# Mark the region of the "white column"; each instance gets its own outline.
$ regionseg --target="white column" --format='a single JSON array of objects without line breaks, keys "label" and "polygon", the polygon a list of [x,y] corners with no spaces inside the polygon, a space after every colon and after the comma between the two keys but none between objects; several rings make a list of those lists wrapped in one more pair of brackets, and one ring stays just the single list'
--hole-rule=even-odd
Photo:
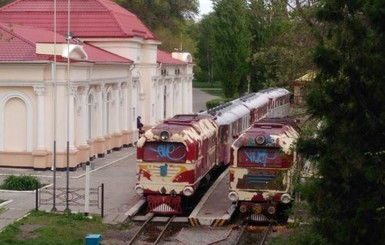
[{"label": "white column", "polygon": [[128,130],[128,121],[129,123],[128,114],[129,109],[128,104],[128,100],[127,96],[128,88],[126,87],[128,87],[127,83],[123,83],[121,87],[122,91],[122,100],[121,117],[122,117],[121,124],[122,124],[121,127],[122,130]]},{"label": "white column", "polygon": [[189,104],[190,97],[188,87],[189,82],[185,75],[184,77],[183,75],[182,81],[181,79],[182,89],[181,88],[182,99],[181,97],[183,106],[182,109],[183,113],[188,113],[192,112],[188,109],[190,102]]},{"label": "white column", "polygon": [[[138,93],[138,81],[136,80],[134,80],[131,87],[131,112],[130,110],[131,119],[132,125],[131,123],[131,128],[133,131],[137,130],[136,127],[136,118],[139,112],[138,107],[139,94]],[[143,116],[142,117],[143,119]]]},{"label": "white column", "polygon": [[117,84],[113,87],[114,91],[114,98],[115,96],[114,103],[114,113],[113,117],[114,119],[113,132],[120,132],[120,93],[119,95],[120,84]]},{"label": "white column", "polygon": [[39,150],[44,150],[45,148],[45,86],[34,86],[34,92],[36,93],[37,97],[37,144],[36,149]]},{"label": "white column", "polygon": [[81,87],[79,90],[79,106],[78,110],[80,122],[79,123],[80,129],[79,127],[80,139],[79,144],[82,145],[87,145],[88,131],[88,121],[87,123],[88,115],[88,102],[87,95],[89,88],[88,86],[84,86],[86,87]]},{"label": "white column", "polygon": [[188,101],[187,105],[188,105],[187,111],[190,112],[194,111],[193,110],[193,102],[192,104],[193,97],[192,92],[193,94],[192,82],[193,78],[192,77],[188,79],[187,84],[187,95]]},{"label": "white column", "polygon": [[69,130],[68,140],[70,149],[74,149],[75,148],[74,141],[75,132],[74,127],[74,115],[75,117],[74,102],[75,104],[74,97],[75,95],[77,90],[77,86],[72,86],[68,88],[68,97],[69,101],[68,106],[69,106],[68,111],[69,115],[67,115],[68,117],[68,125],[67,126]]},{"label": "white column", "polygon": [[102,138],[104,137],[103,124],[103,120],[104,106],[102,93],[103,89],[103,85],[101,85],[96,87],[96,99],[95,103],[96,103],[98,107],[97,112],[97,116],[96,114],[97,120],[97,127],[96,125],[97,131],[97,136],[98,138]]}]

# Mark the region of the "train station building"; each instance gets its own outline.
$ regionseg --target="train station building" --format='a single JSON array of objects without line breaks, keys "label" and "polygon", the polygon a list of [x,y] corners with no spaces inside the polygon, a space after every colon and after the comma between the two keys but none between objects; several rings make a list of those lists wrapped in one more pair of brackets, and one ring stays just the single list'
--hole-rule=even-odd
[{"label": "train station building", "polygon": [[16,0],[0,9],[0,167],[22,167],[38,169],[51,169],[54,164],[59,169],[66,169],[67,163],[72,170],[97,157],[102,157],[110,152],[132,144],[139,139],[135,120],[139,114],[145,127],[177,114],[192,112],[192,94],[193,64],[191,55],[186,52],[167,53],[157,48],[161,43],[136,16],[110,0],[56,0],[56,7],[53,0]]}]

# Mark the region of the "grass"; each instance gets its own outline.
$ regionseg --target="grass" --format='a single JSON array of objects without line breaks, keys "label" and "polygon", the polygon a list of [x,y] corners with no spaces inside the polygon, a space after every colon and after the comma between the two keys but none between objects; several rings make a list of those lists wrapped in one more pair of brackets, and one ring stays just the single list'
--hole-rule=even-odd
[{"label": "grass", "polygon": [[212,84],[210,84],[207,82],[193,81],[193,87],[196,88],[204,89],[204,88],[208,89],[206,88],[214,89],[212,88],[221,89],[221,83],[218,81],[217,81]]},{"label": "grass", "polygon": [[36,177],[32,176],[20,175],[22,176],[9,175],[0,186],[0,189],[15,190],[34,190],[37,188],[41,187],[42,185],[39,180]]},{"label": "grass", "polygon": [[101,234],[107,230],[110,226],[102,224],[102,220],[99,216],[92,219],[87,218],[81,214],[70,214],[48,213],[40,211],[32,211],[30,215],[6,227],[0,234],[0,244],[5,245],[81,245],[85,245],[85,238],[88,233]]},{"label": "grass", "polygon": [[287,233],[288,234],[278,236],[271,238],[271,239],[268,244],[271,245],[326,245],[327,243],[323,238],[314,231],[312,229],[310,225],[306,225],[293,229]]},{"label": "grass", "polygon": [[224,98],[223,89],[222,91],[221,83],[218,81],[214,82],[212,85],[207,82],[203,82],[195,81],[193,83],[193,87],[195,88],[199,88],[199,89],[208,93],[211,95],[216,96],[223,98]]}]

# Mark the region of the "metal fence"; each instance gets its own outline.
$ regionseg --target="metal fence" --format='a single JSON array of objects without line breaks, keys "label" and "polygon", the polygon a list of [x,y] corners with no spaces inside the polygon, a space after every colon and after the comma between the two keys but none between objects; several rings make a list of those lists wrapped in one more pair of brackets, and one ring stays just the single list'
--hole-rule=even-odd
[{"label": "metal fence", "polygon": [[[86,206],[86,188],[68,188],[68,196],[67,193],[67,188],[63,187],[57,187],[54,192],[53,187],[45,187],[40,189],[36,189],[36,205],[35,209],[39,210],[40,207],[45,206],[52,206],[54,210],[58,206],[75,207]],[[101,186],[94,188],[89,188],[89,196],[88,204],[90,207],[94,207],[100,210],[102,218],[104,215],[104,184],[101,184]]]}]

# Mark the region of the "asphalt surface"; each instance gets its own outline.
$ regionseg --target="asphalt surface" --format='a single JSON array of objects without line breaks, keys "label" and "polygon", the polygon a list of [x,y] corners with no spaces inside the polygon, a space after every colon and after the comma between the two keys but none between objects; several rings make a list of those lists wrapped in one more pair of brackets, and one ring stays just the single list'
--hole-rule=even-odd
[{"label": "asphalt surface", "polygon": [[193,88],[193,110],[194,112],[198,112],[204,110],[206,110],[206,102],[213,99],[217,98],[219,97],[211,95],[206,92],[196,88]]},{"label": "asphalt surface", "polygon": [[[90,188],[99,188],[103,183],[104,187],[104,215],[103,222],[111,224],[115,224],[123,222],[127,217],[127,211],[139,201],[139,197],[135,194],[134,189],[136,174],[136,168],[135,164],[136,154],[136,147],[128,147],[111,153],[102,158],[93,160],[89,169],[89,178]],[[86,172],[85,167],[68,173],[68,182],[67,180],[67,171],[56,171],[56,175],[54,179],[54,172],[50,170],[44,171],[35,171],[31,169],[9,168],[0,168],[0,184],[8,175],[29,175],[38,177],[43,184],[45,184],[45,188],[52,188],[55,182],[56,190],[67,187],[67,182],[70,191],[77,189],[84,189],[86,185]],[[36,191],[12,191],[0,190],[0,200],[6,201],[0,204],[3,211],[0,210],[0,231],[10,224],[22,218],[36,207]],[[206,101],[217,98],[201,90],[193,88],[193,111],[198,112],[206,109]],[[60,212],[65,210],[66,206],[62,200],[65,199],[65,194],[55,200],[55,207],[52,203],[45,205],[39,204],[39,210],[52,211],[53,208]],[[69,205],[70,212],[85,212],[85,207],[82,202],[80,205]],[[100,215],[101,209],[92,205],[89,209],[90,216],[95,213]],[[76,198],[71,193],[70,200]],[[56,191],[56,195],[62,192]]]}]

